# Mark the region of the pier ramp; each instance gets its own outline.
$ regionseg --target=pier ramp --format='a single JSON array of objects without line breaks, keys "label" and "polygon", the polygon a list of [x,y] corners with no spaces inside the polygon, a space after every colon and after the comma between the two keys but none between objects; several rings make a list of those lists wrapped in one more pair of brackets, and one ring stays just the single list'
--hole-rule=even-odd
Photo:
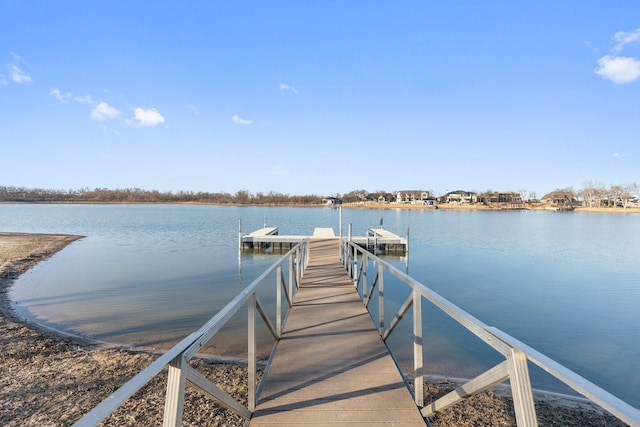
[{"label": "pier ramp", "polygon": [[[338,239],[316,238],[311,239],[309,263],[269,369],[250,426],[364,425],[369,426],[381,425],[424,426],[424,421],[398,370],[353,285],[340,262],[338,254]],[[319,229],[317,236],[324,235]]]}]

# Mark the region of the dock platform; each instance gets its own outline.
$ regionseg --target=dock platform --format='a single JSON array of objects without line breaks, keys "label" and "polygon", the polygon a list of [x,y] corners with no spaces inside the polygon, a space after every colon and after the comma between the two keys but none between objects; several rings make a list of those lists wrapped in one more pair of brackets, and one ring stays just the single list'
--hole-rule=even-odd
[{"label": "dock platform", "polygon": [[[252,232],[246,235],[240,235],[240,242],[241,248],[266,248],[289,249],[305,239],[309,237],[314,237],[333,238],[337,236],[332,228],[315,228],[312,235],[279,235],[279,227],[266,227],[265,227]],[[372,228],[367,231],[367,236],[354,236],[350,238],[353,242],[366,249],[372,252],[385,251],[408,251],[408,238],[400,236],[388,230],[381,228]]]},{"label": "dock platform", "polygon": [[277,347],[254,414],[250,422],[251,427],[277,426],[340,425],[380,425],[425,426],[424,421],[387,349],[338,257],[338,239],[312,238],[309,262],[294,304],[289,315],[282,338]]}]

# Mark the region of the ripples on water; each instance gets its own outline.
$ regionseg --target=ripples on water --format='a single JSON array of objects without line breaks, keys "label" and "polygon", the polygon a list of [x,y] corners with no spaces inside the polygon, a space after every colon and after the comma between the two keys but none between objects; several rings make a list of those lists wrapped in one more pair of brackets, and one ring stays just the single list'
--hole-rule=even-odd
[{"label": "ripples on water", "polygon": [[[526,211],[512,212],[365,210],[343,209],[343,234],[347,234],[347,224],[352,222],[354,235],[361,235],[384,219],[384,227],[402,235],[410,228],[409,274],[486,323],[498,327],[633,404],[640,405],[640,356],[640,293],[637,261],[640,257],[640,215],[621,215]],[[339,212],[328,208],[286,208],[147,205],[0,205],[0,224],[3,231],[81,234],[87,236],[22,276],[10,292],[20,314],[61,329],[105,341],[164,348],[198,328],[278,258],[246,252],[238,265],[238,220],[242,220],[245,233],[263,226],[265,214],[269,225],[279,226],[282,234],[311,234],[314,227],[333,227],[338,234]],[[499,360],[494,353],[435,309],[425,309],[426,371],[461,376],[475,375]],[[246,347],[246,334],[242,326],[244,319],[241,313],[211,349],[240,356]],[[410,358],[406,324],[390,342],[399,349],[403,363]],[[387,285],[389,310],[405,301],[405,290]],[[405,257],[388,257],[401,270],[407,268]]]}]

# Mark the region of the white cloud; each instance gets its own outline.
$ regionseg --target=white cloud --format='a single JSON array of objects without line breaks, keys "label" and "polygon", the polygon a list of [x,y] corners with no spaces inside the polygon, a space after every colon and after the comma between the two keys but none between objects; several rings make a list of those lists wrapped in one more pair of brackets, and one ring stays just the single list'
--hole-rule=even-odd
[{"label": "white cloud", "polygon": [[604,78],[618,84],[630,83],[636,80],[640,77],[640,60],[630,57],[619,57],[607,55],[598,60],[599,68],[594,72]]},{"label": "white cloud", "polygon": [[134,120],[137,120],[141,126],[155,126],[165,121],[164,117],[154,108],[148,109],[143,109],[138,107],[134,109]]},{"label": "white cloud", "polygon": [[120,112],[116,109],[110,106],[105,102],[100,102],[91,112],[91,118],[102,121],[109,119],[115,119],[119,117]]},{"label": "white cloud", "polygon": [[8,65],[9,71],[8,75],[0,74],[0,85],[2,86],[7,85],[12,82],[17,84],[30,83],[32,80],[31,76],[24,71],[22,67],[23,62],[20,57],[14,53],[11,54],[13,59],[11,65]]},{"label": "white cloud", "polygon": [[80,97],[78,96],[74,97],[74,101],[81,104],[96,104],[96,102],[92,99],[90,95],[86,95],[85,97]]},{"label": "white cloud", "polygon": [[18,84],[24,83],[28,83],[32,81],[31,76],[24,72],[20,67],[16,65],[12,65],[11,68],[11,76],[14,82]]},{"label": "white cloud", "polygon": [[237,124],[244,125],[249,125],[253,123],[253,121],[251,120],[243,119],[238,116],[239,115],[235,115],[232,117],[232,121]]},{"label": "white cloud", "polygon": [[59,90],[57,89],[53,89],[48,93],[51,95],[55,97],[60,102],[67,102],[67,100],[71,97],[71,93],[69,92],[63,93]]},{"label": "white cloud", "polygon": [[640,28],[639,28],[631,32],[625,32],[621,31],[617,32],[614,36],[614,40],[619,43],[614,47],[614,51],[618,52],[622,50],[626,45],[631,43],[640,41]]},{"label": "white cloud", "polygon": [[624,157],[625,156],[617,152],[613,152],[610,157],[614,159],[619,159]]},{"label": "white cloud", "polygon": [[295,94],[297,94],[297,91],[295,87],[289,85],[284,83],[280,83],[279,85],[279,89],[282,91],[289,91]]}]

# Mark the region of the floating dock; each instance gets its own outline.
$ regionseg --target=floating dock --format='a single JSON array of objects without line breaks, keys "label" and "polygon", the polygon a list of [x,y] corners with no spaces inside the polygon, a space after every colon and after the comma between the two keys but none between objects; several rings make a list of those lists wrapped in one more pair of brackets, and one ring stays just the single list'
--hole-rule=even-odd
[{"label": "floating dock", "polygon": [[[240,231],[240,247],[244,249],[265,249],[269,248],[280,249],[289,249],[297,244],[307,238],[333,238],[337,237],[332,228],[314,228],[312,235],[279,235],[279,227],[268,227],[266,226],[243,236]],[[369,228],[367,232],[366,236],[351,236],[347,238],[358,245],[372,252],[397,252],[401,251],[408,252],[408,237],[403,237],[382,228]]]}]

